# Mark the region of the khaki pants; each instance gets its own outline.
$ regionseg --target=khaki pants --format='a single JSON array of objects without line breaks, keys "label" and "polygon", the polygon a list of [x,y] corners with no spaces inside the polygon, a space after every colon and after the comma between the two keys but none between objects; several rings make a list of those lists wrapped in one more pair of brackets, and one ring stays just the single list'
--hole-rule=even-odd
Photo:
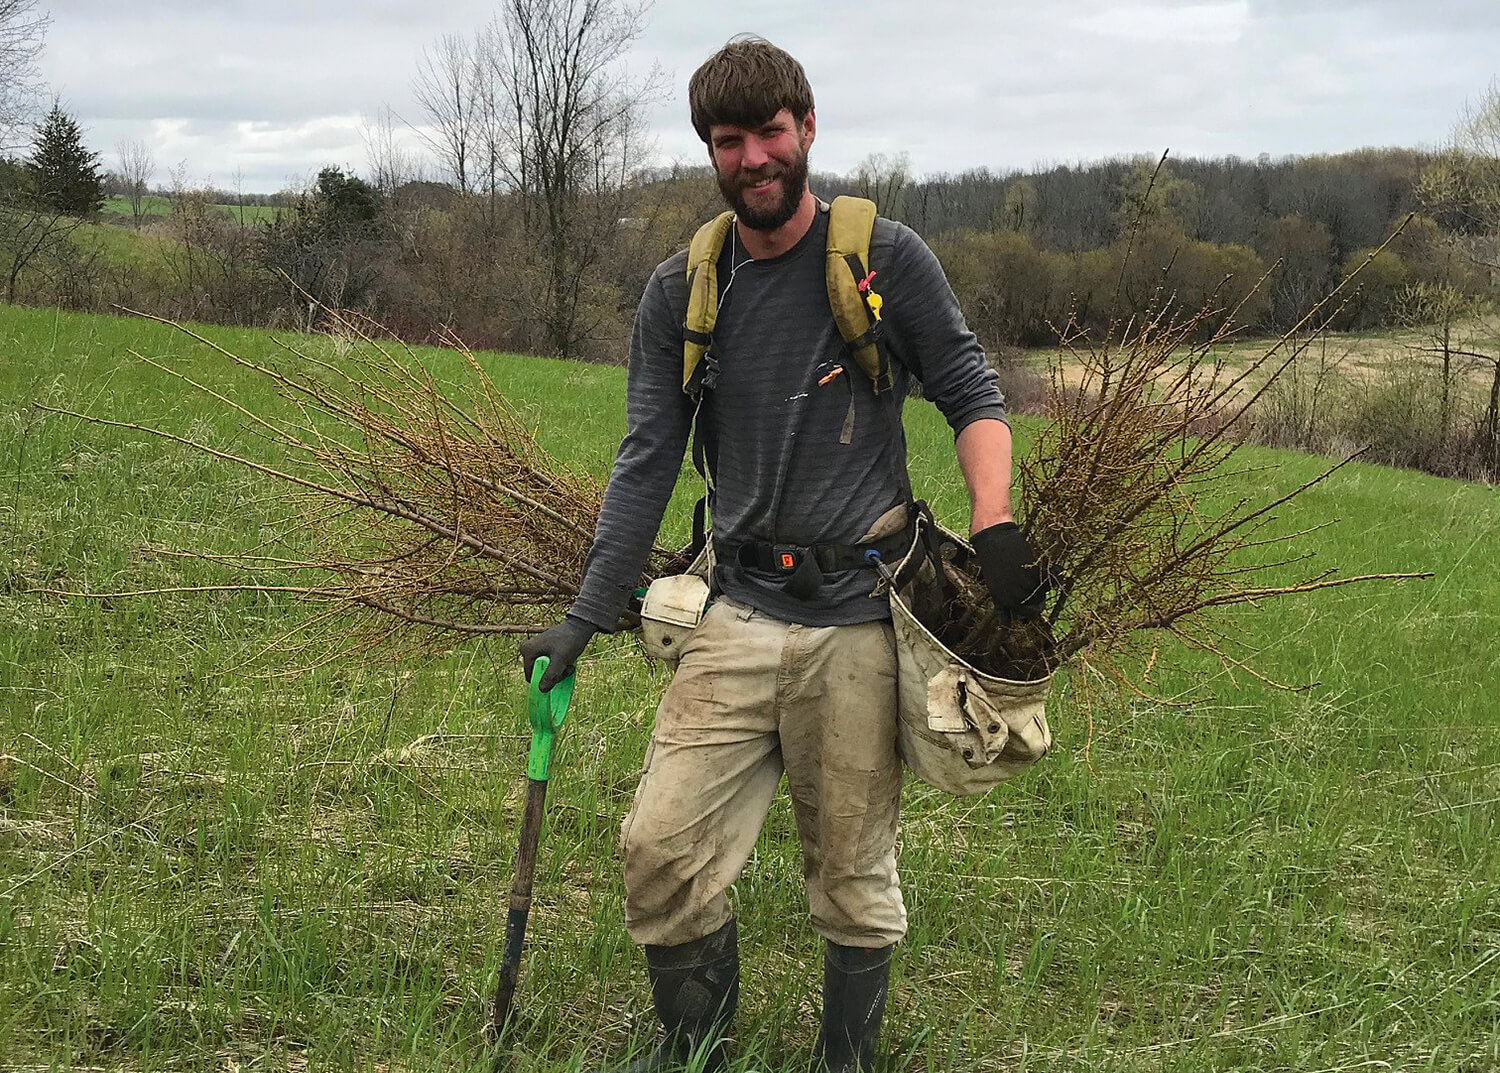
[{"label": "khaki pants", "polygon": [[902,768],[896,752],[897,698],[894,635],[889,622],[823,628],[789,624],[721,598],[684,645],[681,664],[659,707],[639,789],[620,833],[625,865],[627,931],[637,943],[671,946],[701,938],[721,927],[732,914],[726,893],[747,863],[783,772],[787,773],[803,855],[805,884],[812,924],[823,937],[843,945],[879,948],[902,938],[907,924],[894,859]]}]

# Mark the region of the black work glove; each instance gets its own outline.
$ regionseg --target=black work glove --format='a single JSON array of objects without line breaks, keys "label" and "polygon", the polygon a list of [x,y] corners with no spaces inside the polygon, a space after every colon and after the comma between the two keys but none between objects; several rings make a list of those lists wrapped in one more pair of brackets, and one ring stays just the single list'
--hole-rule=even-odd
[{"label": "black work glove", "polygon": [[549,664],[539,684],[541,692],[547,692],[572,673],[576,662],[597,630],[595,626],[581,619],[568,615],[557,625],[523,643],[519,649],[526,681],[530,683],[534,664],[539,656],[548,656]]},{"label": "black work glove", "polygon": [[974,533],[970,540],[997,612],[1004,618],[1035,619],[1043,613],[1046,591],[1045,577],[1038,561],[1039,557],[1017,524],[1012,521],[991,526]]}]

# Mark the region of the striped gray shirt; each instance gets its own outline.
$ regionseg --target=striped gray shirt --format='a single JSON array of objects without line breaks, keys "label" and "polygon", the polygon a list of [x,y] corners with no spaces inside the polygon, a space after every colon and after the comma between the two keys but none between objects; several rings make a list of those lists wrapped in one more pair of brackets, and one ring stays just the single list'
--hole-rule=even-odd
[{"label": "striped gray shirt", "polygon": [[[717,372],[704,396],[702,428],[716,490],[712,504],[713,536],[717,542],[853,543],[903,495],[897,467],[904,469],[906,445],[890,400],[876,396],[868,379],[849,360],[849,372],[819,384],[844,358],[843,344],[829,306],[825,280],[826,212],[819,212],[806,237],[775,259],[752,260],[732,237],[719,259],[720,305],[711,354]],[[683,329],[687,299],[685,250],[656,268],[638,307],[631,345],[626,402],[628,431],[615,460],[579,596],[569,613],[604,629],[612,628],[635,589],[677,479],[688,440],[693,401],[682,391]],[[955,435],[976,418],[1004,419],[1003,401],[975,336],[969,331],[939,263],[919,236],[902,224],[879,218],[872,235],[870,265],[877,272],[872,287],[883,297],[884,343],[893,364],[898,408],[912,376],[944,414]],[[816,626],[849,624],[890,617],[886,601],[869,598],[877,576],[868,569],[829,574],[817,594],[806,601],[790,596],[778,577],[722,564],[715,577],[724,594],[781,620]],[[852,400],[854,409],[851,443],[841,443]]]}]

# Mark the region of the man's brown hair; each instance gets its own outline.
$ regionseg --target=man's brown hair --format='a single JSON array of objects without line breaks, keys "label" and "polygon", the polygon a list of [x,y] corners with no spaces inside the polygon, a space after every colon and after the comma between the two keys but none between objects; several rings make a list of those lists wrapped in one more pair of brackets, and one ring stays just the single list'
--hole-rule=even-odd
[{"label": "man's brown hair", "polygon": [[688,93],[693,126],[705,144],[710,142],[709,128],[716,123],[750,128],[758,127],[769,121],[783,108],[788,109],[799,124],[814,107],[813,95],[802,65],[789,54],[759,36],[746,35],[733,39],[700,66],[690,80]]}]

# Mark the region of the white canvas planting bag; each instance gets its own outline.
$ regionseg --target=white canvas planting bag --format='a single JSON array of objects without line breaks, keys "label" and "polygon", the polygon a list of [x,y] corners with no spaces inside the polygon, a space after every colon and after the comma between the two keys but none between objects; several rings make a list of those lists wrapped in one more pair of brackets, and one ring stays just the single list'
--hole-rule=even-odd
[{"label": "white canvas planting bag", "polygon": [[683,645],[701,622],[709,603],[710,593],[708,582],[713,566],[710,542],[695,558],[686,573],[658,578],[652,582],[642,600],[640,613],[642,642],[648,656],[662,661],[673,669],[677,666]]},{"label": "white canvas planting bag", "polygon": [[918,779],[954,795],[979,794],[1033,765],[1048,751],[1052,738],[1043,707],[1051,685],[1051,676],[1034,681],[1013,681],[980,672],[944,646],[911,610],[916,587],[936,584],[936,568],[927,552],[922,527],[931,526],[939,542],[952,541],[966,549],[967,543],[920,511],[918,515],[912,545],[893,575],[896,582],[889,590],[898,659],[899,721],[898,749],[906,765]]}]

